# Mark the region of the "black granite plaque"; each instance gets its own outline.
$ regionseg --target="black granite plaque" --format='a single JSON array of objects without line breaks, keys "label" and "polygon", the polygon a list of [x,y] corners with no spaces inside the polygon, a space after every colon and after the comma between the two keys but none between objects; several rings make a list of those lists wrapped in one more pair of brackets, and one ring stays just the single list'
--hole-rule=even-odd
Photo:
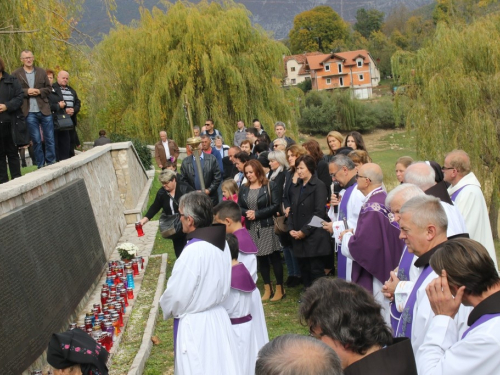
[{"label": "black granite plaque", "polygon": [[47,347],[51,334],[61,330],[79,303],[102,270],[106,260],[90,200],[84,181],[80,179],[70,183],[0,218],[0,374],[19,374],[40,356]]}]

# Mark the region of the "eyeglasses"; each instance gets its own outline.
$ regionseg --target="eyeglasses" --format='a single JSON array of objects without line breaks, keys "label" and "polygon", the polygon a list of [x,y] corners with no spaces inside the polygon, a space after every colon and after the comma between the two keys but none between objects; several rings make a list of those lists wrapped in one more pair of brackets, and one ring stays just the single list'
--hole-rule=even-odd
[{"label": "eyeglasses", "polygon": [[212,124],[209,123],[207,124],[204,125],[206,126],[210,126]]},{"label": "eyeglasses", "polygon": [[456,168],[450,167],[441,166],[441,169],[442,171],[455,169]]},{"label": "eyeglasses", "polygon": [[336,174],[337,174],[343,169],[339,169],[337,172],[333,173],[330,174],[331,179],[332,178],[336,178]]},{"label": "eyeglasses", "polygon": [[356,179],[363,178],[364,178],[371,182],[371,179],[365,176],[363,176],[356,174]]},{"label": "eyeglasses", "polygon": [[33,55],[32,57],[26,57],[20,59],[22,60],[30,60],[34,59]]}]

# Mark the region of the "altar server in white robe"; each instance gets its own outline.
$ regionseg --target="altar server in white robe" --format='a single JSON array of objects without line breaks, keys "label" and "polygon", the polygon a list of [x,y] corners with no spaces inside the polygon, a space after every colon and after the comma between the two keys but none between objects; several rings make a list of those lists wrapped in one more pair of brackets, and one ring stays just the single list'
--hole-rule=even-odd
[{"label": "altar server in white robe", "polygon": [[[355,164],[348,156],[340,154],[334,157],[329,164],[329,172],[333,182],[338,182],[342,189],[337,196],[332,193],[331,200],[331,205],[328,213],[331,223],[324,222],[322,228],[326,230],[334,237],[333,224],[336,221],[342,221],[346,219],[348,228],[356,229],[357,224],[360,211],[365,197],[357,188],[357,181],[356,177],[357,171]],[[340,250],[341,244],[338,238],[335,238],[336,246],[336,250],[338,259],[337,268],[337,276],[351,282],[352,263],[352,259],[345,257]],[[338,213],[335,212],[335,207],[338,207]]]},{"label": "altar server in white robe", "polygon": [[165,291],[160,300],[160,305],[163,311],[164,320],[174,316],[175,375],[214,374],[232,375],[241,373],[236,342],[229,317],[222,304],[229,294],[231,279],[231,255],[225,239],[225,228],[221,225],[211,226],[213,219],[213,210],[210,198],[205,194],[194,192],[183,196],[178,204],[183,230],[187,235],[188,242],[181,255],[175,263]]},{"label": "altar server in white robe", "polygon": [[470,160],[468,154],[462,150],[455,150],[446,155],[442,169],[444,174],[444,181],[448,182],[452,185],[447,189],[451,199],[461,212],[465,220],[470,238],[479,242],[486,248],[498,270],[498,267],[488,211],[484,197],[481,189],[481,185],[475,175],[471,170]]},{"label": "altar server in white robe", "polygon": [[[258,280],[257,267],[257,262],[256,258],[258,250],[247,229],[241,223],[241,209],[238,204],[233,201],[225,201],[218,204],[214,209],[215,221],[226,226],[226,233],[234,234],[237,238],[239,243],[239,250],[238,261],[244,264],[246,268],[250,273],[255,284]],[[263,306],[258,288],[252,292],[252,298],[253,302],[251,306],[251,313],[259,350],[269,341],[267,328]]]},{"label": "altar server in white robe", "polygon": [[[484,246],[474,240],[459,238],[443,243],[431,259],[431,267],[440,276],[433,280],[427,287],[428,298],[435,315],[428,328],[423,342],[416,356],[419,374],[426,375],[498,375],[500,370],[500,280],[496,267]],[[468,319],[469,330],[461,334],[454,318],[461,305],[474,307]]]},{"label": "altar server in white robe", "polygon": [[252,308],[252,292],[257,288],[249,272],[243,263],[238,262],[239,245],[236,236],[232,234],[227,234],[226,239],[230,249],[232,258],[232,265],[231,288],[228,298],[222,303],[229,315],[235,335],[242,370],[241,375],[254,375],[255,371],[255,365],[259,349],[257,343],[251,312]]},{"label": "altar server in white robe", "polygon": [[[431,309],[425,290],[426,286],[437,276],[429,265],[429,260],[442,243],[447,242],[447,219],[446,214],[438,198],[425,195],[419,195],[408,200],[399,210],[401,232],[400,236],[405,242],[408,252],[415,255],[416,260],[409,257],[410,261],[402,257],[399,267],[406,270],[413,262],[414,272],[408,272],[411,278],[407,281],[401,281],[392,274],[392,282],[397,283],[394,294],[394,303],[401,314],[395,333],[395,337],[410,337],[415,355],[422,343],[425,332],[434,314]],[[457,325],[462,333],[466,328],[466,322],[470,309],[464,306],[456,317]]]},{"label": "altar server in white robe", "polygon": [[454,205],[449,196],[446,185],[444,181],[437,183],[435,181],[435,171],[430,165],[424,162],[415,162],[406,169],[404,176],[404,182],[416,185],[423,190],[425,194],[439,198],[447,216],[448,222],[447,237],[451,237],[456,235],[468,233],[463,216],[457,206]]}]

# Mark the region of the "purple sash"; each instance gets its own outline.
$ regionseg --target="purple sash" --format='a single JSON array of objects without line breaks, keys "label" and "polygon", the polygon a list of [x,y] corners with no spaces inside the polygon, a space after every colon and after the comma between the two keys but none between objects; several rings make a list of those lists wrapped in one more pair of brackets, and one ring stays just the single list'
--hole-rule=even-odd
[{"label": "purple sash", "polygon": [[[338,220],[342,221],[345,217],[347,220],[347,205],[351,196],[352,192],[357,185],[356,183],[347,188],[340,202]],[[347,258],[342,254],[341,249],[341,243],[337,247],[337,276],[342,279],[346,280],[347,265]]]},{"label": "purple sash", "polygon": [[252,320],[252,318],[251,314],[247,314],[249,315],[243,317],[237,318],[230,318],[231,324],[234,325],[242,324],[248,322]]},{"label": "purple sash", "polygon": [[455,201],[458,195],[461,191],[461,190],[467,186],[469,185],[464,185],[464,186],[454,192],[451,196],[451,200],[452,200],[454,204],[455,202]]},{"label": "purple sash", "polygon": [[176,350],[176,343],[178,330],[179,324],[179,318],[174,318],[173,327],[174,345],[174,356],[175,358]]},{"label": "purple sash", "polygon": [[470,331],[482,324],[496,317],[500,317],[500,313],[495,313],[497,314],[486,314],[482,316],[471,325],[463,334],[461,339],[463,340],[467,335]]},{"label": "purple sash", "polygon": [[407,337],[411,339],[412,326],[413,320],[413,314],[417,296],[417,292],[420,287],[424,281],[433,271],[430,265],[426,265],[414,286],[403,311],[401,314],[400,320],[396,332],[395,337]]},{"label": "purple sash", "polygon": [[[398,268],[398,272],[397,276],[400,281],[409,281],[409,272],[414,256],[413,254],[408,252],[407,247],[405,246],[401,260]],[[399,322],[401,314],[397,309],[395,303],[391,303],[391,325],[394,333],[396,333]]]}]

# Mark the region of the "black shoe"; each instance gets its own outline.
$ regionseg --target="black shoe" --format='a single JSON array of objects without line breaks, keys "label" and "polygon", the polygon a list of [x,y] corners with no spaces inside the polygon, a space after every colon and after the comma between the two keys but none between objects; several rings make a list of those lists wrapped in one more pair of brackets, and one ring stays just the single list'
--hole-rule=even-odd
[{"label": "black shoe", "polygon": [[285,281],[285,285],[288,287],[292,287],[292,284],[294,276],[288,276],[287,280]]}]

